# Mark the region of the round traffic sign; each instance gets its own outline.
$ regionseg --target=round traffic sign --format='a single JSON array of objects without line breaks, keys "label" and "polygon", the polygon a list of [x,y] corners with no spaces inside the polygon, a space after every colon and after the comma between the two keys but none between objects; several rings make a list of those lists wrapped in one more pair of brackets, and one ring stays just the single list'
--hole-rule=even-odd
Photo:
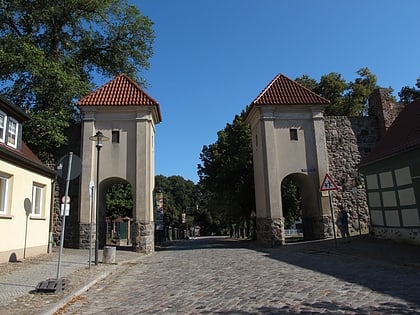
[{"label": "round traffic sign", "polygon": [[[57,169],[56,167],[57,175],[63,179],[67,179],[68,171],[70,164],[69,166],[70,159],[70,155],[66,155],[62,157],[61,157],[57,164]],[[82,165],[81,160],[77,155],[72,154],[71,168],[70,171],[70,178],[68,178],[70,180],[77,178],[80,174]]]},{"label": "round traffic sign", "polygon": [[66,200],[66,196],[62,196],[61,201],[62,204],[69,204],[71,201],[70,195],[69,197],[68,195]]}]

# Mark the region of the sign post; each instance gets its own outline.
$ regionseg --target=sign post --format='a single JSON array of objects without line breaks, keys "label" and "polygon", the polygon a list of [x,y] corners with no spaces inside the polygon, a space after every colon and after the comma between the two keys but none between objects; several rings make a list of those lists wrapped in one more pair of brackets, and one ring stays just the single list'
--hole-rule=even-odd
[{"label": "sign post", "polygon": [[57,281],[60,277],[61,261],[62,253],[63,249],[64,237],[66,214],[66,210],[67,202],[71,201],[69,195],[68,197],[69,183],[71,175],[73,156],[73,152],[70,152],[68,158],[67,173],[65,178],[66,178],[65,194],[62,198],[62,201],[64,204],[62,216],[62,228],[61,232],[60,245],[59,258],[57,272]]},{"label": "sign post", "polygon": [[[327,173],[324,178],[321,185],[320,190],[322,192],[330,192],[337,190],[338,190],[338,186],[334,183],[333,179],[330,177],[328,173]],[[337,246],[336,233],[335,226],[335,222],[333,210],[331,195],[331,193],[329,195],[329,200],[331,215],[332,225],[333,229],[334,241],[335,246]]]},{"label": "sign post", "polygon": [[69,188],[69,182],[80,175],[81,167],[81,161],[79,157],[73,154],[73,152],[69,152],[69,154],[62,157],[58,162],[56,171],[59,177],[65,179],[65,194],[61,200],[63,204],[62,219],[62,227],[60,241],[60,246],[59,253],[56,279],[48,279],[48,280],[39,282],[36,288],[37,292],[54,292],[60,289],[62,290],[68,285],[68,281],[64,279],[60,279],[61,265],[61,261],[63,248],[65,229],[66,213],[66,209],[69,208],[70,198],[68,194]]},{"label": "sign post", "polygon": [[89,269],[91,268],[92,256],[92,246],[93,228],[93,217],[94,211],[93,213],[94,208],[93,206],[94,194],[95,186],[93,180],[91,180],[89,186],[90,206],[90,228],[89,247]]}]

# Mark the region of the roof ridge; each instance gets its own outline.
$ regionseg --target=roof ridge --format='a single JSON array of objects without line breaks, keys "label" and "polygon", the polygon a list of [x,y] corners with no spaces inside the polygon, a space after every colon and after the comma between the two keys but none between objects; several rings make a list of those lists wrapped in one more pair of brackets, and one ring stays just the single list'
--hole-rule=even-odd
[{"label": "roof ridge", "polygon": [[[298,82],[295,80],[293,80],[289,78],[289,80],[293,81],[294,83],[298,85],[302,88],[313,94],[314,94],[318,97],[324,99],[326,102],[331,103],[331,101],[324,97],[311,90],[302,84]],[[286,75],[285,77],[287,78]]]},{"label": "roof ridge", "polygon": [[101,105],[105,106],[126,105],[159,105],[159,103],[147,93],[143,89],[140,85],[126,74],[121,72],[120,74],[77,101],[76,105],[81,106],[90,106]]},{"label": "roof ridge", "polygon": [[146,92],[144,90],[139,84],[126,74],[124,73],[122,73],[113,79],[117,79],[117,78],[122,76],[126,78],[129,81],[138,89],[155,103],[158,104],[158,102]]},{"label": "roof ridge", "polygon": [[254,100],[253,103],[256,103],[273,84],[277,79],[279,77],[283,75],[280,73],[278,73],[269,83],[259,94]]},{"label": "roof ridge", "polygon": [[280,73],[279,72],[258,95],[251,104],[268,105],[287,105],[302,104],[300,105],[309,104],[319,104],[326,105],[330,104],[330,101],[307,88],[301,84]]}]

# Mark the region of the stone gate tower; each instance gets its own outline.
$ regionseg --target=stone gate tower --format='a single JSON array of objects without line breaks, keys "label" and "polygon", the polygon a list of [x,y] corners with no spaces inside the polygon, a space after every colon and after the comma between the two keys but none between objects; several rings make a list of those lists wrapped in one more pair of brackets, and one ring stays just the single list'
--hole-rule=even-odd
[{"label": "stone gate tower", "polygon": [[328,172],[328,156],[325,135],[323,111],[329,103],[328,99],[323,98],[283,75],[279,74],[264,89],[251,104],[247,114],[246,121],[251,124],[254,168],[256,203],[257,237],[260,242],[273,245],[285,243],[281,184],[286,179],[291,179],[299,185],[301,194],[301,206],[304,235],[306,239],[317,239],[332,235],[332,227],[328,195],[320,193],[320,185],[324,177]]},{"label": "stone gate tower", "polygon": [[105,142],[100,150],[99,193],[98,199],[99,215],[97,219],[99,224],[99,247],[105,245],[106,232],[105,215],[105,195],[107,188],[116,183],[130,183],[133,191],[133,218],[131,243],[136,251],[147,253],[154,251],[153,195],[155,170],[154,157],[155,125],[162,121],[159,105],[156,101],[145,93],[138,84],[123,73],[95,91],[80,100],[77,104],[82,113],[82,169],[80,183],[80,204],[79,213],[80,235],[80,247],[84,247],[88,242],[90,222],[90,182],[96,182],[97,150],[95,142],[88,139],[100,131],[110,140]]}]

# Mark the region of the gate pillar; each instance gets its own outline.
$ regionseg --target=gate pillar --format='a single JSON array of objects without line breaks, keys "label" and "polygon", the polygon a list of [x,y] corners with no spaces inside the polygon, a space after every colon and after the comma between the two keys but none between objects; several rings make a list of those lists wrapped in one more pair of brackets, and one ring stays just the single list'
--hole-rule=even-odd
[{"label": "gate pillar", "polygon": [[[159,104],[144,92],[138,84],[124,74],[121,74],[95,91],[78,101],[77,105],[82,113],[82,168],[80,192],[79,222],[81,234],[79,244],[87,244],[86,231],[90,221],[90,206],[89,185],[90,181],[96,181],[96,148],[94,143],[88,139],[98,131],[111,140],[103,143],[100,156],[99,183],[95,183],[95,187],[99,187],[99,218],[94,217],[94,221],[105,222],[106,208],[105,198],[107,193],[103,190],[104,182],[112,182],[112,179],[121,179],[129,183],[133,189],[133,214],[132,237],[128,237],[132,240],[133,249],[140,252],[149,253],[154,250],[154,238],[153,197],[155,169],[154,154],[155,126],[162,121]],[[105,235],[104,225],[100,225],[99,235]]]},{"label": "gate pillar", "polygon": [[325,238],[328,233],[328,224],[332,223],[328,218],[330,211],[328,198],[320,193],[319,188],[321,180],[328,171],[328,158],[325,135],[323,112],[329,101],[283,75],[279,74],[268,84],[250,105],[245,121],[251,125],[253,154],[256,205],[257,237],[259,242],[273,246],[285,244],[285,222],[282,201],[282,183],[285,178],[290,178],[298,183],[301,190],[301,206],[304,234],[305,239]]},{"label": "gate pillar", "polygon": [[274,219],[270,218],[256,218],[257,230],[257,239],[260,244],[267,247],[274,247],[280,245],[285,245],[284,224],[284,218],[278,218]]}]

